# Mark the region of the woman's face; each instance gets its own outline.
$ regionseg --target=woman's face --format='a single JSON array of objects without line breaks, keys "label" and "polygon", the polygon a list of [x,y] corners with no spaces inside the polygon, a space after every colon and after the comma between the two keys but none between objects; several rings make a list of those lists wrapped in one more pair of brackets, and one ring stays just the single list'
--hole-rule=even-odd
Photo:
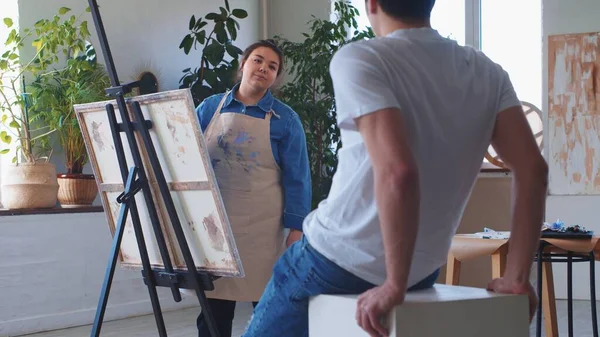
[{"label": "woman's face", "polygon": [[266,47],[258,47],[249,55],[248,59],[243,62],[242,67],[242,85],[246,85],[257,91],[265,91],[271,87],[276,80],[278,71],[280,66],[280,61],[277,53],[270,48]]}]

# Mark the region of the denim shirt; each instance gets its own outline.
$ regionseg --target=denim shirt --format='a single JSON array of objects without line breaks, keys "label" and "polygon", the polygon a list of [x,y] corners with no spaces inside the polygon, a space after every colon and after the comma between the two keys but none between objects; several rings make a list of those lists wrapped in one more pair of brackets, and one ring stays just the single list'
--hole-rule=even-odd
[{"label": "denim shirt", "polygon": [[[296,112],[273,96],[269,90],[255,106],[246,106],[235,98],[233,93],[237,90],[239,83],[230,92],[224,103],[222,110],[228,112],[235,112],[258,118],[264,118],[271,109],[275,112],[270,121],[270,136],[273,155],[282,172],[282,182],[284,193],[284,203],[283,226],[287,228],[302,230],[302,222],[311,209],[311,180],[306,141],[304,130],[300,119]],[[224,94],[216,94],[205,99],[196,109],[202,131],[206,130]]]}]

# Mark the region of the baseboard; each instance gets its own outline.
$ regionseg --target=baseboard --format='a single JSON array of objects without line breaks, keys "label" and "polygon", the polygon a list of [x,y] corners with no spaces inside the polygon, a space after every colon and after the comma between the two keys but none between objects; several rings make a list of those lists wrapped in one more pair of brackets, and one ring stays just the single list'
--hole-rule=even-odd
[{"label": "baseboard", "polygon": [[[35,316],[9,321],[4,321],[0,322],[0,337],[14,337],[28,334],[67,328],[85,325],[93,324],[96,308],[90,308],[82,310],[56,313],[40,316]],[[149,300],[113,305],[107,306],[104,322],[131,317],[146,315],[152,313],[152,306]],[[181,303],[176,303],[171,299],[161,299],[161,307],[163,312],[189,308],[198,306],[196,298],[183,299]]]}]

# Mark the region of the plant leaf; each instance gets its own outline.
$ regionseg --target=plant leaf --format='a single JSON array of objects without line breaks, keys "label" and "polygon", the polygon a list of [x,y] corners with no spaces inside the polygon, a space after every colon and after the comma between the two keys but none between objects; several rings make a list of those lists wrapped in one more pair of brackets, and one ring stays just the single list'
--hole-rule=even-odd
[{"label": "plant leaf", "polygon": [[71,9],[67,7],[61,7],[58,12],[60,13],[58,14],[64,15],[70,11],[71,11]]},{"label": "plant leaf", "polygon": [[225,24],[222,22],[217,22],[214,29],[216,33],[217,39],[221,44],[224,44],[227,40],[227,34],[225,28]]},{"label": "plant leaf", "polygon": [[235,9],[232,11],[232,15],[238,18],[242,19],[247,17],[248,15],[248,14],[245,10],[241,9]]},{"label": "plant leaf", "polygon": [[6,154],[10,152],[10,149],[4,149],[0,151],[0,154]]},{"label": "plant leaf", "polygon": [[191,19],[190,17],[189,26],[189,30],[192,30],[196,24],[195,15],[192,15]]},{"label": "plant leaf", "polygon": [[228,18],[226,22],[227,30],[228,30],[231,37],[231,40],[236,40],[237,38],[237,31],[235,26],[235,22],[232,18]]},{"label": "plant leaf", "polygon": [[190,51],[194,41],[191,35],[187,34],[189,35],[186,35],[180,44],[179,48],[182,49],[184,49],[185,54],[188,54]]},{"label": "plant leaf", "polygon": [[198,30],[199,30],[208,24],[207,23],[206,21],[202,21],[202,18],[200,18],[196,23],[195,29]]},{"label": "plant leaf", "polygon": [[214,42],[207,46],[204,50],[204,54],[209,63],[213,65],[214,66],[218,65],[222,60],[224,55],[225,50],[224,49],[221,45],[215,42]]},{"label": "plant leaf", "polygon": [[216,21],[222,17],[216,13],[209,13],[204,17],[208,20]]},{"label": "plant leaf", "polygon": [[12,19],[7,17],[3,19],[4,23],[7,27],[8,28],[12,27],[13,23],[13,20]]},{"label": "plant leaf", "polygon": [[233,58],[235,59],[236,58],[243,53],[243,51],[237,47],[231,44],[229,44],[226,46],[226,50],[229,55]]}]

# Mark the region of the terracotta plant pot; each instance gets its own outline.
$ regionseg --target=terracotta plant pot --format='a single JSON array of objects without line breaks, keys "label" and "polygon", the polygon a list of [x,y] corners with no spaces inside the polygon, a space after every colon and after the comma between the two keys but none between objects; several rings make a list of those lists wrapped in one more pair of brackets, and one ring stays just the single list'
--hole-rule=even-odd
[{"label": "terracotta plant pot", "polygon": [[94,175],[84,174],[58,174],[57,177],[58,183],[60,187],[58,191],[58,200],[62,207],[76,207],[89,206],[93,203],[98,191]]},{"label": "terracotta plant pot", "polygon": [[56,175],[56,169],[54,164],[46,163],[23,163],[21,164],[8,166],[3,169],[1,183],[1,197],[3,207],[10,209],[23,209],[46,208],[56,207],[58,187]]}]

